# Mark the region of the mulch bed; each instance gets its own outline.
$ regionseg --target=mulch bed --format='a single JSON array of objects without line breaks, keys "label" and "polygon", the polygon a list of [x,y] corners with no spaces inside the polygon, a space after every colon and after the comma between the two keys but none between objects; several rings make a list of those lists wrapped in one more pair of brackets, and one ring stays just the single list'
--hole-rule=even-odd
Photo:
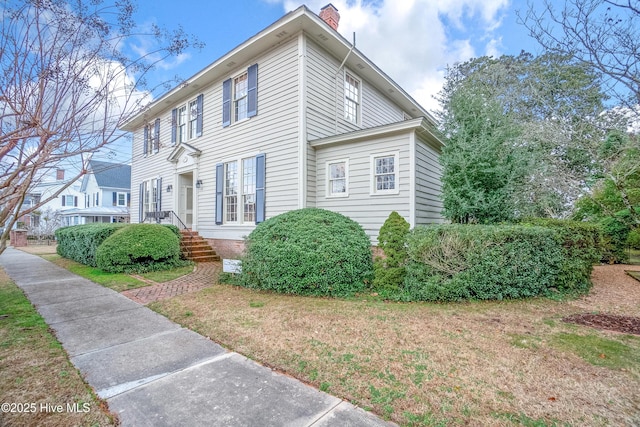
[{"label": "mulch bed", "polygon": [[604,314],[596,314],[585,313],[568,316],[562,319],[564,322],[584,325],[598,329],[602,329],[636,335],[640,335],[640,318],[636,317]]}]

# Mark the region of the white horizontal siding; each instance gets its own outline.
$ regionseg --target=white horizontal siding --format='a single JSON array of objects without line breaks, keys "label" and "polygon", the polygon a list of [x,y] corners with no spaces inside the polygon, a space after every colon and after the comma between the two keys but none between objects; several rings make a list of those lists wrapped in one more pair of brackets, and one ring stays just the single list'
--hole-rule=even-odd
[{"label": "white horizontal siding", "polygon": [[441,184],[442,168],[438,159],[438,154],[434,148],[418,138],[416,138],[416,178],[415,193],[416,225],[434,223],[440,223],[444,221],[442,214],[443,206],[441,196]]},{"label": "white horizontal siding", "polygon": [[403,120],[402,110],[383,94],[361,77],[356,70],[346,69],[350,74],[361,80],[361,119],[359,124],[354,124],[344,119],[344,69],[337,70],[343,58],[338,59],[332,56],[315,42],[308,40],[307,47],[307,117],[308,139],[311,140],[353,131],[397,122]]},{"label": "white horizontal siding", "polygon": [[[408,221],[410,213],[410,141],[411,133],[406,134],[383,137],[366,141],[316,148],[316,164],[317,188],[316,207],[338,212],[347,216],[361,224],[374,243],[377,241],[379,229],[392,211],[396,211]],[[371,155],[385,154],[399,152],[399,193],[390,195],[371,195],[372,172],[371,167]],[[348,159],[349,163],[348,180],[348,197],[338,197],[330,198],[326,197],[327,187],[327,161]]]},{"label": "white horizontal siding", "polygon": [[[169,105],[161,117],[161,148],[159,153],[146,156],[142,155],[143,128],[134,132],[133,145],[134,160],[132,164],[132,220],[138,218],[139,185],[142,180],[162,176],[165,189],[168,182],[173,183],[173,177],[176,173],[175,164],[166,160],[174,148],[171,144],[171,110],[201,93],[204,95],[203,114],[203,136],[186,142],[202,152],[192,171],[203,181],[202,189],[194,189],[194,201],[197,214],[197,229],[203,237],[214,238],[240,239],[255,226],[248,225],[227,225],[219,226],[215,224],[215,168],[217,163],[254,156],[260,153],[266,154],[266,216],[270,217],[297,207],[298,189],[298,72],[297,43],[295,37],[244,64],[239,64],[224,77],[199,91],[193,91],[181,104]],[[258,115],[224,128],[222,124],[222,81],[240,74],[254,63],[258,63]],[[163,194],[163,209],[174,209],[172,198],[177,200],[178,194],[174,183],[174,192]]]}]

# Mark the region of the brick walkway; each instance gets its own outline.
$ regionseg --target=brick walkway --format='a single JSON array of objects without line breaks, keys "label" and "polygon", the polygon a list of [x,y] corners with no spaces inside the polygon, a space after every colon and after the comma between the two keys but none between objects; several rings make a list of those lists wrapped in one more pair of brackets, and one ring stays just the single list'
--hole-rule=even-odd
[{"label": "brick walkway", "polygon": [[208,262],[204,263],[197,263],[193,273],[181,277],[164,283],[158,283],[139,277],[138,278],[143,281],[152,285],[122,292],[122,294],[132,300],[145,305],[151,302],[168,298],[183,294],[200,290],[213,285],[217,282],[217,277],[221,269],[221,262]]}]

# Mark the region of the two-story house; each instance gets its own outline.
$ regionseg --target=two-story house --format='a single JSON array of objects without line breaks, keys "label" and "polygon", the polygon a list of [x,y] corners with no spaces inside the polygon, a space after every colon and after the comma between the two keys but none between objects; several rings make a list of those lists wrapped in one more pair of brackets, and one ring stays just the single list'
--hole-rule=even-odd
[{"label": "two-story house", "polygon": [[441,221],[441,168],[438,159],[442,143],[434,133],[435,122],[431,115],[380,69],[337,32],[339,12],[329,3],[317,16],[304,5],[289,13],[152,103],[122,128],[133,133],[132,204],[139,211],[132,215],[132,223],[157,218],[155,213],[172,211],[188,226],[210,241],[221,255],[230,257],[242,249],[242,239],[261,221],[287,211],[305,207],[318,207],[342,213],[359,222],[375,243],[379,229],[392,210],[398,211],[412,225]]},{"label": "two-story house", "polygon": [[[56,170],[55,180],[44,180],[33,187],[26,196],[23,207],[28,208],[40,203],[41,200],[51,199],[41,206],[35,211],[28,215],[21,218],[19,222],[24,222],[24,226],[28,228],[33,227],[38,227],[40,224],[41,215],[47,213],[55,213],[61,216],[66,212],[74,210],[81,205],[84,196],[80,189],[80,183],[74,182],[69,185],[69,180],[65,178],[65,170],[60,168]],[[79,223],[79,219],[68,215],[59,225],[74,225]],[[61,193],[56,197],[52,196],[61,191]],[[64,190],[60,191],[63,187],[67,187]]]},{"label": "two-story house", "polygon": [[131,188],[131,165],[98,161],[93,159],[88,162],[87,173],[83,175],[79,190],[81,197],[75,208],[64,210],[62,214],[65,225],[97,223],[129,222],[130,218]]}]

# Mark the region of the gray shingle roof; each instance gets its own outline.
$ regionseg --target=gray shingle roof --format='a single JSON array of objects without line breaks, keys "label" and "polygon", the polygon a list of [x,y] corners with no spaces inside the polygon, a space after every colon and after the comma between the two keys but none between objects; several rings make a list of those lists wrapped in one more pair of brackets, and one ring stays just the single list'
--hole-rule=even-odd
[{"label": "gray shingle roof", "polygon": [[90,171],[94,173],[98,186],[102,187],[113,188],[130,189],[131,185],[131,169],[130,165],[112,163],[90,160],[89,165]]}]

